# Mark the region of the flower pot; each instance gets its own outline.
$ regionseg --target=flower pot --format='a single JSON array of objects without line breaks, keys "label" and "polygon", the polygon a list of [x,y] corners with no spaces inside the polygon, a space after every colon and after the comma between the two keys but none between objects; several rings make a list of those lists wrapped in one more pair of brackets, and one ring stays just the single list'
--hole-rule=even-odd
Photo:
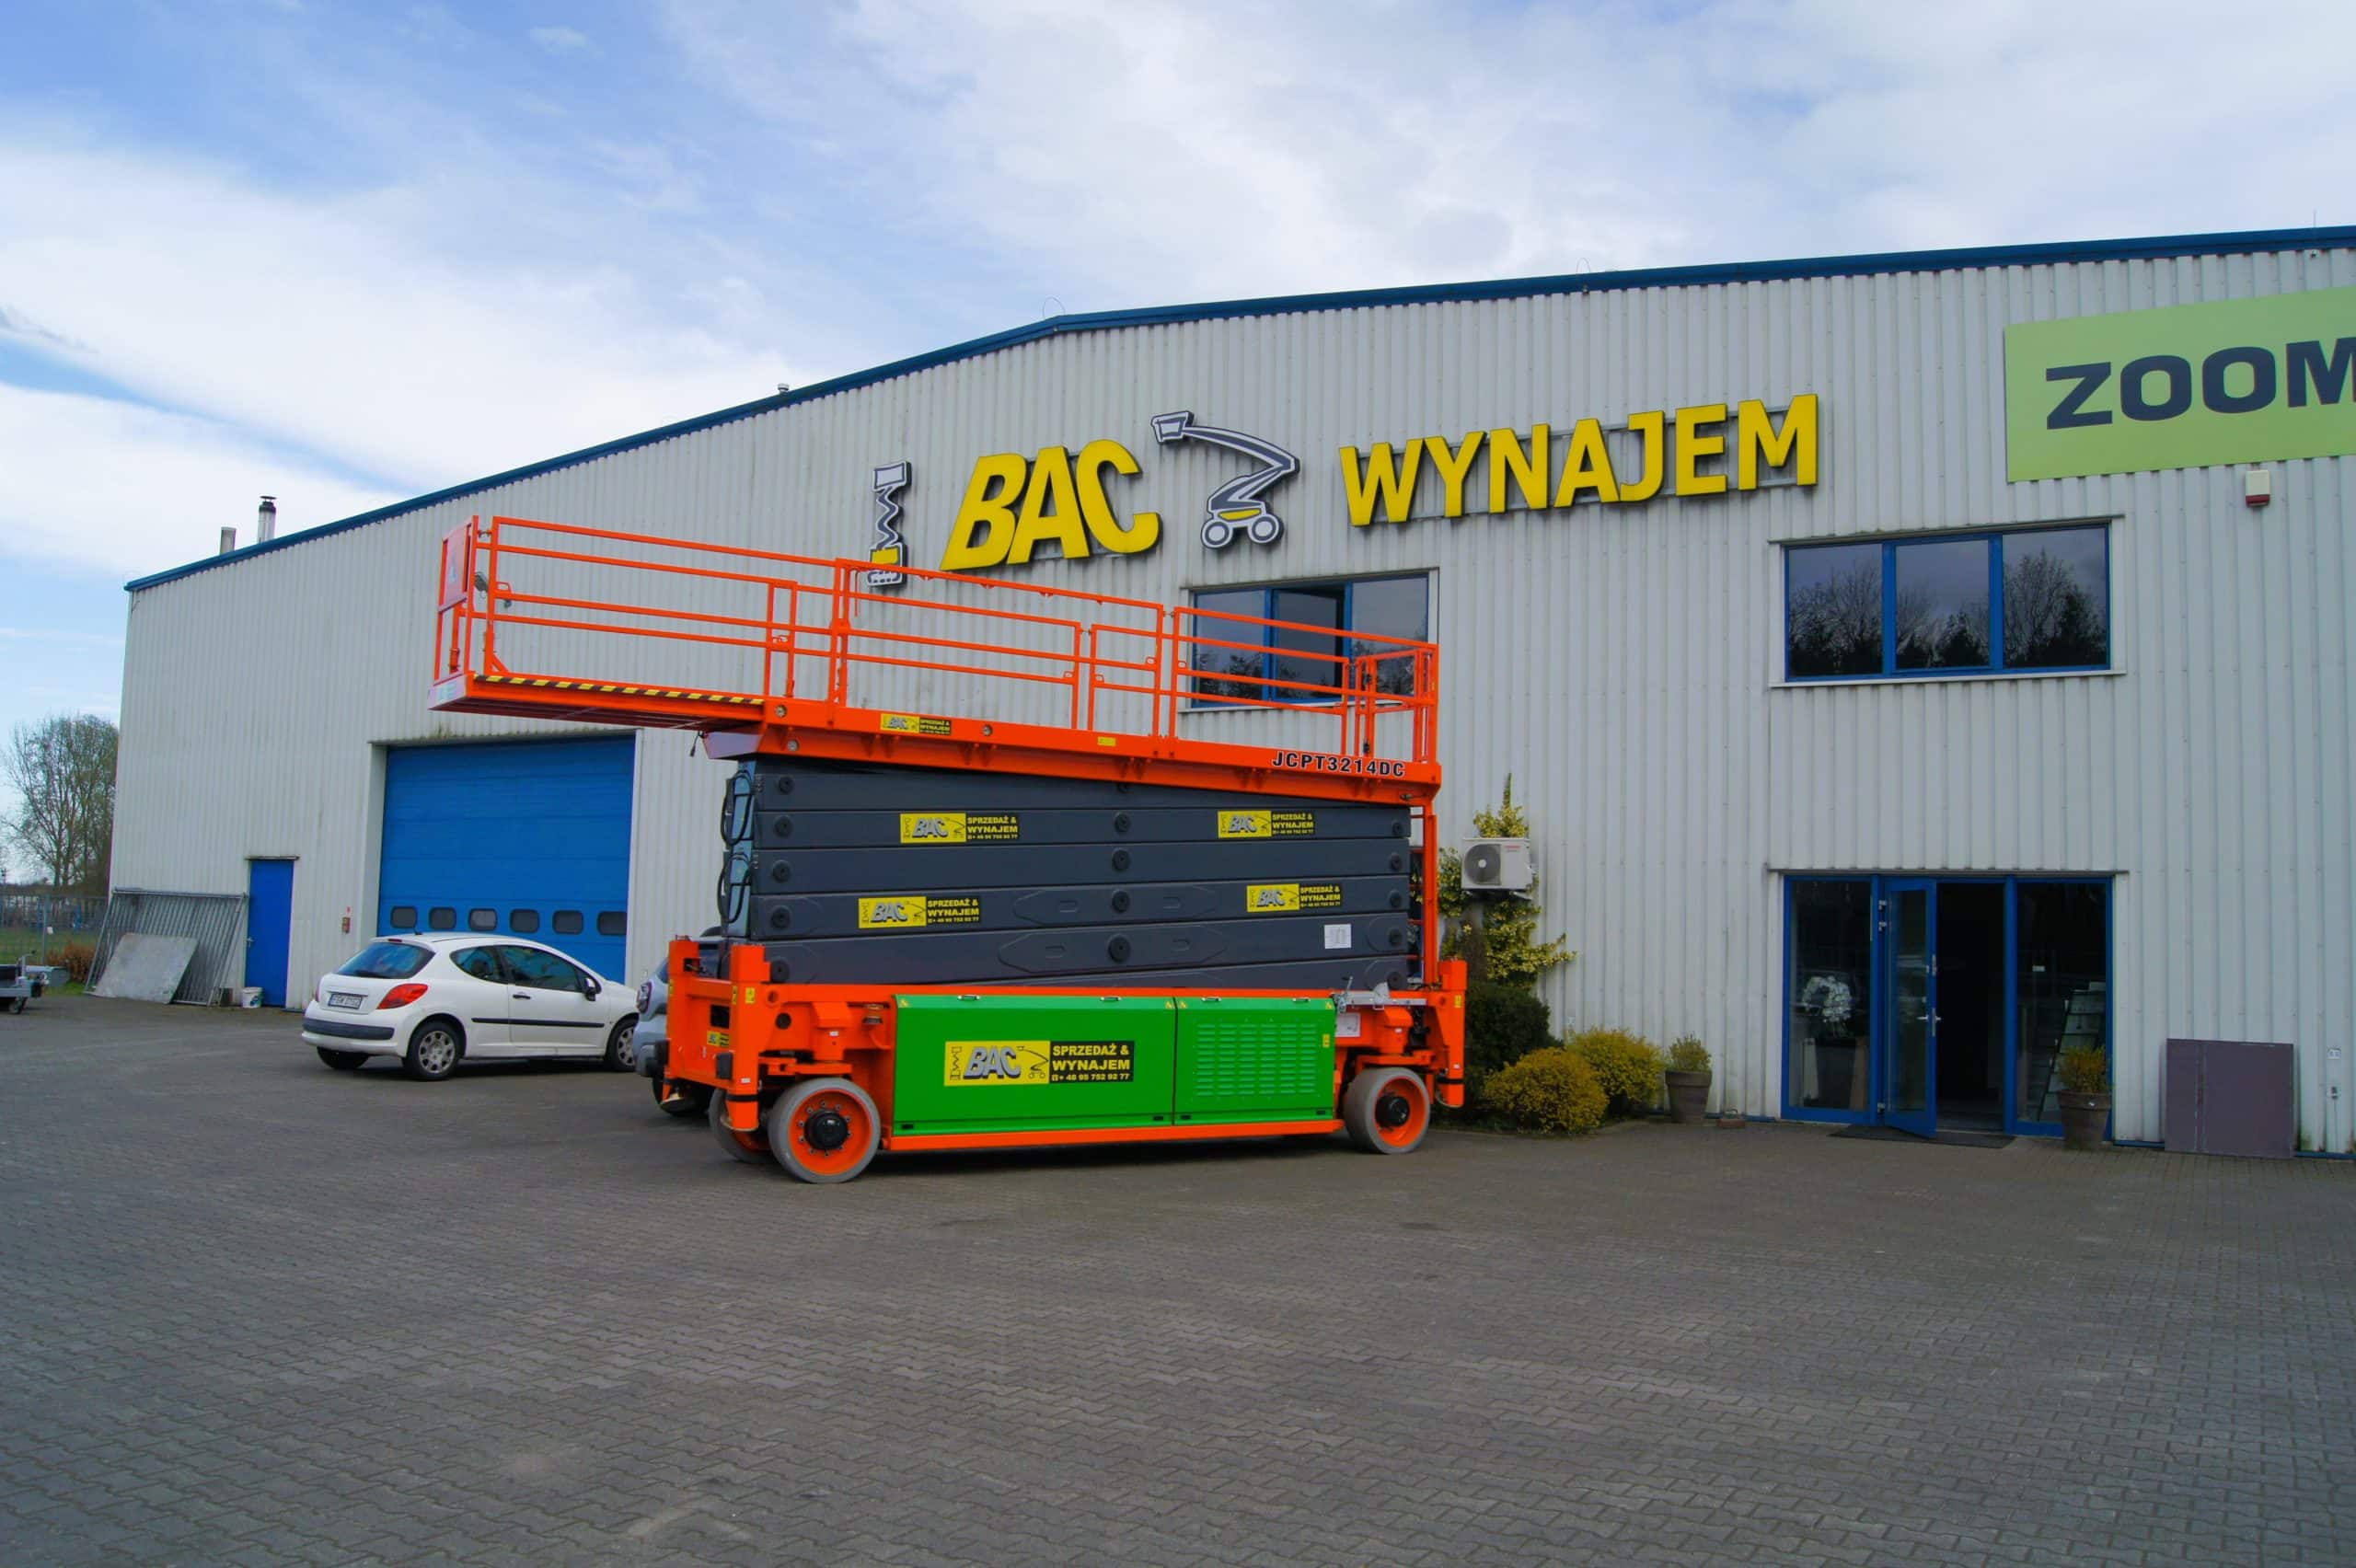
[{"label": "flower pot", "polygon": [[2063,1091],[2059,1094],[2064,1135],[2064,1147],[2076,1150],[2094,1150],[2101,1147],[2112,1101],[2110,1095]]},{"label": "flower pot", "polygon": [[1708,1072],[1683,1072],[1671,1070],[1665,1073],[1671,1121],[1678,1124],[1700,1124],[1705,1120],[1708,1093],[1713,1076]]}]

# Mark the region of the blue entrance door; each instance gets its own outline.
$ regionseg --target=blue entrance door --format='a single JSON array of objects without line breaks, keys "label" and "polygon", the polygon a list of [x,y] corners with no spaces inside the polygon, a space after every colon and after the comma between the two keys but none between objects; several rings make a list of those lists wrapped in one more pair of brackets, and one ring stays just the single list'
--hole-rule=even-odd
[{"label": "blue entrance door", "polygon": [[291,927],[291,898],[294,862],[290,859],[249,859],[248,897],[244,985],[259,988],[263,1006],[285,1006]]},{"label": "blue entrance door", "polygon": [[1885,974],[1879,991],[1884,1016],[1880,1021],[1883,1118],[1888,1124],[1928,1138],[1935,1130],[1937,1056],[1936,884],[1933,882],[1891,880],[1883,883],[1880,921]]}]

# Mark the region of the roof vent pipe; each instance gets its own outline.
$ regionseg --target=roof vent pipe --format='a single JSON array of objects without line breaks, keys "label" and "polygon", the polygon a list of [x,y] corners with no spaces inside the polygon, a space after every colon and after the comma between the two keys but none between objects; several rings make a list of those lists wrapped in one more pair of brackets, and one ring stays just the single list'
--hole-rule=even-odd
[{"label": "roof vent pipe", "polygon": [[273,496],[262,495],[258,511],[256,538],[258,543],[269,541],[274,537],[277,513]]},{"label": "roof vent pipe", "polygon": [[234,552],[237,548],[237,531],[234,526],[224,525],[220,528],[218,554],[225,556]]}]

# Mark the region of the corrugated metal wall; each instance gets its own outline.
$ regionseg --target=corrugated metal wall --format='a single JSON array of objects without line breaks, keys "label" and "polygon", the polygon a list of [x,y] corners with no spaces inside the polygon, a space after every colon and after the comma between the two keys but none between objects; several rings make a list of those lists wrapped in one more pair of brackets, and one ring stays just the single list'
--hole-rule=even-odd
[{"label": "corrugated metal wall", "polygon": [[[2339,249],[1631,290],[1129,328],[1055,338],[688,434],[141,592],[132,611],[116,867],[125,881],[241,892],[247,855],[299,854],[293,973],[299,982],[343,954],[337,917],[372,908],[378,744],[541,728],[423,710],[435,540],[471,512],[500,512],[822,554],[864,552],[872,467],[913,460],[907,526],[917,564],[934,564],[976,456],[1117,437],[1146,468],[1114,488],[1116,507],[1161,513],[1164,538],[1152,555],[1039,564],[1025,580],[1173,601],[1195,585],[1418,570],[1434,572],[1433,632],[1442,642],[1449,836],[1512,775],[1537,824],[1549,920],[1582,954],[1548,986],[1565,1018],[1703,1035],[1721,1055],[1722,1086],[1755,1114],[1780,1110],[1781,873],[1804,870],[2113,871],[2120,1136],[2157,1136],[2159,1042],[2173,1033],[2298,1042],[2305,1136],[2345,1147],[2349,1060],[2356,956],[2350,789],[2353,458],[2279,463],[2273,506],[2249,512],[2229,468],[2013,484],[2004,480],[2003,329],[2010,322],[2356,283],[2356,252]],[[2112,674],[1783,687],[1779,540],[2113,517]],[[1822,480],[1812,490],[1351,529],[1334,460],[1337,447],[1756,397],[1775,404],[1809,390],[1823,398]],[[663,931],[708,922],[721,772],[679,734],[648,733],[639,743],[630,968],[650,963]],[[1176,409],[1288,445],[1303,471],[1268,497],[1288,525],[1279,545],[1208,553],[1195,536],[1203,496],[1240,461],[1204,446],[1154,447],[1150,417]],[[1260,717],[1216,710],[1189,717],[1205,734],[1250,732]],[[933,707],[919,678],[893,700]]]}]

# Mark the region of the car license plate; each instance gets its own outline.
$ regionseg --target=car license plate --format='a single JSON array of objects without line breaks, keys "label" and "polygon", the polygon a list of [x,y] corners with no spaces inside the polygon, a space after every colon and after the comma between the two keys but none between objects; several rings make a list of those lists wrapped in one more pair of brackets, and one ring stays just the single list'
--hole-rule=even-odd
[{"label": "car license plate", "polygon": [[330,993],[328,998],[328,1005],[332,1008],[357,1011],[362,1006],[364,999],[362,995],[351,993]]}]

